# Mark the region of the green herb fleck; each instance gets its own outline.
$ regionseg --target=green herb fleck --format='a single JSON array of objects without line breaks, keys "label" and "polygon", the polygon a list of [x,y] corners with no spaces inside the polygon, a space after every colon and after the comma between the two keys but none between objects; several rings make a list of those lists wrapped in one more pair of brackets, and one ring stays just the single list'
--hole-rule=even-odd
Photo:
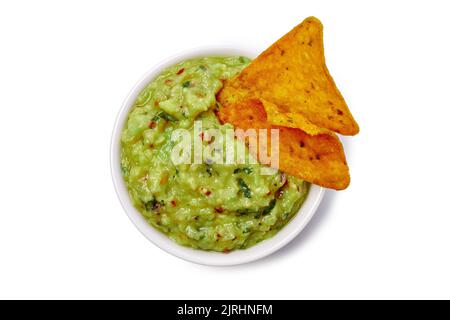
[{"label": "green herb fleck", "polygon": [[129,167],[123,164],[121,164],[121,169],[122,175],[126,176],[128,175],[130,170]]},{"label": "green herb fleck", "polygon": [[156,122],[160,120],[161,119],[163,119],[170,122],[175,122],[179,119],[177,119],[171,115],[170,115],[165,112],[161,112],[152,118],[152,121]]},{"label": "green herb fleck", "polygon": [[210,166],[212,165],[206,164],[206,171],[210,177],[212,176],[213,172],[213,168]]},{"label": "green herb fleck", "polygon": [[185,81],[182,85],[183,88],[189,88],[191,84],[191,81]]},{"label": "green herb fleck", "polygon": [[158,209],[162,206],[164,205],[164,201],[159,201],[154,198],[155,199],[149,200],[151,201],[144,202],[144,206],[146,211],[154,211]]},{"label": "green herb fleck", "polygon": [[262,211],[262,215],[264,216],[270,214],[271,210],[272,211],[276,204],[276,199],[272,199],[267,207],[265,207]]},{"label": "green herb fleck", "polygon": [[157,204],[157,200],[155,199],[153,199],[149,201],[144,203],[144,206],[146,211],[150,211],[153,210],[153,209],[156,205]]},{"label": "green herb fleck", "polygon": [[240,216],[242,216],[247,215],[252,213],[256,213],[258,212],[248,208],[241,208],[243,209],[239,209],[235,212]]},{"label": "green herb fleck", "polygon": [[246,209],[239,209],[235,212],[239,215],[240,215],[240,216],[249,214],[249,209],[245,208]]},{"label": "green herb fleck", "polygon": [[234,174],[239,174],[237,173],[243,172],[247,174],[251,174],[253,171],[254,170],[250,167],[246,167],[242,168],[238,168],[234,170]]},{"label": "green herb fleck", "polygon": [[248,185],[247,185],[243,179],[239,178],[237,181],[239,186],[240,187],[243,194],[246,198],[251,198],[251,190]]}]

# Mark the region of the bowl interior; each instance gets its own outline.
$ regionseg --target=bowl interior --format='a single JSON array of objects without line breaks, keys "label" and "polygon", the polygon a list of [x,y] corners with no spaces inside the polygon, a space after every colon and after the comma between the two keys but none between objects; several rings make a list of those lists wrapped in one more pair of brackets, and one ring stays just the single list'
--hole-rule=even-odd
[{"label": "bowl interior", "polygon": [[133,206],[129,197],[126,185],[121,175],[120,160],[120,138],[123,127],[127,119],[128,113],[137,97],[144,87],[169,66],[188,59],[206,56],[230,56],[237,55],[252,58],[256,56],[255,51],[221,47],[211,47],[190,50],[167,59],[153,68],[137,83],[123,103],[114,127],[111,145],[111,168],[114,185],[121,204],[131,220],[137,228],[146,238],[165,251],[185,260],[201,264],[221,266],[243,264],[262,258],[276,251],[291,241],[307,224],[313,216],[323,197],[325,189],[313,184],[305,201],[299,211],[286,226],[281,229],[275,236],[247,249],[233,251],[227,254],[197,250],[181,246],[149,225],[137,209]]}]

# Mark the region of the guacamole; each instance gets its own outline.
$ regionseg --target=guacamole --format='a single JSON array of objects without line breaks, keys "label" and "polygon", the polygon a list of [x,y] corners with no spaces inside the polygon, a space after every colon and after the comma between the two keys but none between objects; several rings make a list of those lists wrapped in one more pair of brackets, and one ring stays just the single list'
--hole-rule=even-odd
[{"label": "guacamole", "polygon": [[151,225],[181,245],[198,249],[225,252],[237,249],[245,249],[276,234],[297,212],[307,195],[309,184],[296,178],[277,172],[271,175],[260,175],[261,164],[220,164],[207,161],[201,164],[175,164],[171,161],[170,154],[175,145],[171,135],[176,130],[182,128],[193,134],[194,121],[201,120],[203,128],[213,128],[222,131],[233,127],[229,124],[221,125],[214,112],[220,106],[216,100],[216,93],[221,89],[223,81],[237,74],[251,61],[244,57],[207,57],[184,61],[166,69],[141,92],[130,112],[121,137],[122,146],[121,159],[122,172],[133,204]]}]

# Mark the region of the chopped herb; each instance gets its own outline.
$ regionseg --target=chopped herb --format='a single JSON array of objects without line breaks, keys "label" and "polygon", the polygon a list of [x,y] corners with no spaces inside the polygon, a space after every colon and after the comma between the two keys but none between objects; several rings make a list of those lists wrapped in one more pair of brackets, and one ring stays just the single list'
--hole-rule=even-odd
[{"label": "chopped herb", "polygon": [[154,199],[151,200],[147,202],[144,202],[144,206],[146,211],[154,211],[158,209],[162,206],[164,206],[164,201],[159,201],[154,198]]},{"label": "chopped herb", "polygon": [[199,68],[200,69],[203,71],[206,71],[207,69],[207,67],[203,65],[200,65]]},{"label": "chopped herb", "polygon": [[212,165],[206,164],[206,171],[210,177],[212,176],[213,172],[213,168],[210,166]]},{"label": "chopped herb", "polygon": [[237,181],[239,186],[240,187],[243,194],[246,198],[251,198],[251,190],[248,186],[243,179],[239,178]]},{"label": "chopped herb", "polygon": [[152,119],[152,122],[156,122],[160,120],[161,119],[160,114],[155,115]]},{"label": "chopped herb", "polygon": [[144,203],[145,210],[147,211],[151,211],[153,208],[155,204],[155,200],[154,199],[150,201]]},{"label": "chopped herb", "polygon": [[254,170],[250,167],[246,167],[242,168],[238,168],[234,170],[234,174],[239,174],[237,173],[243,172],[247,174],[251,174],[253,171]]},{"label": "chopped herb", "polygon": [[164,112],[161,114],[161,118],[167,121],[174,122],[178,120],[174,117]]},{"label": "chopped herb", "polygon": [[189,88],[191,84],[191,81],[187,81],[183,83],[182,86],[184,88]]},{"label": "chopped herb", "polygon": [[262,214],[263,216],[267,215],[272,211],[276,204],[276,199],[272,199],[267,207],[266,207],[262,210]]},{"label": "chopped herb", "polygon": [[170,122],[175,122],[179,119],[177,119],[171,115],[170,115],[165,112],[161,112],[154,116],[152,120],[154,122],[160,121],[158,120],[163,119]]},{"label": "chopped herb", "polygon": [[122,164],[121,165],[121,171],[123,175],[128,175],[130,170],[129,171],[129,167]]},{"label": "chopped herb", "polygon": [[239,62],[242,63],[248,62],[247,61],[247,59],[245,57],[241,56],[239,58]]},{"label": "chopped herb", "polygon": [[240,209],[236,210],[236,213],[241,216],[246,215],[253,213],[257,213],[255,211],[248,208],[242,208],[244,209]]}]

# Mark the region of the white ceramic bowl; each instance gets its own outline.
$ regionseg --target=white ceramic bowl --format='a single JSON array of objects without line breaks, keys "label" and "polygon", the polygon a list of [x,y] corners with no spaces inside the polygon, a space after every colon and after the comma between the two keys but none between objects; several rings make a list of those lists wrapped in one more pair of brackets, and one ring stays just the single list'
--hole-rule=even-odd
[{"label": "white ceramic bowl", "polygon": [[245,250],[237,250],[227,254],[197,250],[181,246],[148,224],[139,212],[132,204],[128,194],[127,188],[121,174],[120,161],[120,138],[123,127],[126,122],[129,111],[138,95],[145,86],[159,75],[161,71],[172,65],[187,59],[205,56],[246,56],[251,58],[257,55],[253,52],[239,49],[218,47],[209,47],[190,50],[172,57],[157,65],[148,72],[144,76],[134,87],[124,102],[117,118],[113,131],[111,149],[111,165],[113,181],[119,199],[125,211],[138,230],[149,240],[162,249],[171,254],[185,260],[205,265],[226,266],[242,264],[257,260],[269,255],[286,245],[299,234],[312,218],[324,195],[325,189],[315,185],[311,186],[308,196],[301,208],[294,218],[281,230],[273,237]]}]

